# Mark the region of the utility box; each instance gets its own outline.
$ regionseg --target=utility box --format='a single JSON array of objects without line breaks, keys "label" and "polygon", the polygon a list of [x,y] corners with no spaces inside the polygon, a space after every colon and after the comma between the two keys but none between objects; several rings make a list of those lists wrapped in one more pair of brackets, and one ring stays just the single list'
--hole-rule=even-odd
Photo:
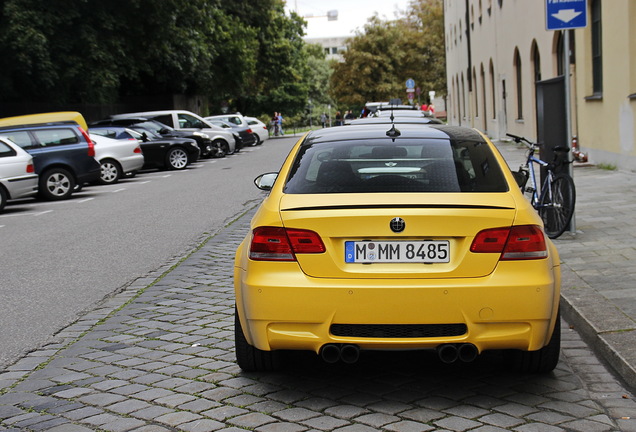
[{"label": "utility box", "polygon": [[[537,142],[542,145],[540,151],[540,158],[547,162],[552,162],[554,158],[553,146],[571,147],[567,141],[566,116],[565,89],[565,79],[563,75],[555,78],[536,82],[537,120]],[[568,168],[567,164],[559,167],[556,172],[567,172]],[[569,158],[568,153],[562,153],[558,156],[564,158]],[[545,174],[543,168],[541,171],[541,180],[543,181]]]}]

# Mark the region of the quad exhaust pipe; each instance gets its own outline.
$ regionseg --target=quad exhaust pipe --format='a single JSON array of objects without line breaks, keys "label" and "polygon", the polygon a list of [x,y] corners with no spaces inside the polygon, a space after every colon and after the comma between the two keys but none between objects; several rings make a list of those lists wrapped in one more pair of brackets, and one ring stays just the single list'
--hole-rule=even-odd
[{"label": "quad exhaust pipe", "polygon": [[[352,344],[338,344],[330,343],[322,346],[320,350],[319,354],[324,361],[331,364],[341,361],[347,364],[354,364],[359,360],[360,352],[359,346]],[[437,353],[440,360],[445,363],[449,364],[454,363],[458,360],[462,362],[467,363],[474,361],[479,354],[477,347],[469,343],[461,344],[443,344],[437,347]]]},{"label": "quad exhaust pipe", "polygon": [[359,358],[360,350],[358,346],[353,344],[326,344],[320,348],[320,355],[325,362],[330,363],[334,363],[341,361],[348,364],[352,364],[357,362]]},{"label": "quad exhaust pipe", "polygon": [[445,344],[438,346],[437,353],[440,360],[445,363],[450,364],[459,360],[466,363],[474,361],[479,354],[477,347],[475,345],[468,343],[462,344]]}]

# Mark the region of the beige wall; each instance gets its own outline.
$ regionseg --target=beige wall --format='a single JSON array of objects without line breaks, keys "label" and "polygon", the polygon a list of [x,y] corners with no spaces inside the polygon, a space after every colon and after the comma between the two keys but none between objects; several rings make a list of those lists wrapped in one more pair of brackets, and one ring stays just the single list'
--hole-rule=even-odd
[{"label": "beige wall", "polygon": [[602,5],[602,21],[603,91],[599,98],[592,95],[591,27],[576,31],[576,60],[579,78],[576,83],[577,91],[579,143],[582,149],[587,152],[591,161],[595,163],[602,163],[636,171],[635,127],[636,121],[636,58],[636,3],[632,0],[606,0]]},{"label": "beige wall", "polygon": [[[545,29],[545,0],[444,0],[447,58],[448,102],[448,123],[475,127],[495,138],[502,138],[508,132],[536,139],[535,68],[535,50],[540,60],[540,79],[546,80],[557,76],[557,42],[562,33]],[[577,136],[582,150],[587,153],[591,162],[616,165],[620,168],[636,170],[636,153],[634,141],[636,118],[636,0],[603,0],[602,7],[603,97],[591,100],[592,86],[591,43],[591,26],[574,30],[575,64],[571,66],[572,135]],[[517,72],[514,56],[518,51],[520,63],[521,116],[518,109]],[[469,67],[467,26],[470,30],[470,63]],[[474,80],[470,89],[468,73]]]}]

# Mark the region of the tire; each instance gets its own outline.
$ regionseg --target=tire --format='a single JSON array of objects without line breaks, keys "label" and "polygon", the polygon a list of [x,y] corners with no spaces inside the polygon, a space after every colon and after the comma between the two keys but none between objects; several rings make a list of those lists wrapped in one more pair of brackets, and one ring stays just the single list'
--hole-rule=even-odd
[{"label": "tire", "polygon": [[166,155],[166,166],[171,170],[181,170],[185,169],[189,162],[188,155],[186,151],[181,147],[172,147]]},{"label": "tire", "polygon": [[221,158],[224,157],[229,154],[230,149],[229,148],[229,144],[225,141],[221,139],[217,139],[212,142],[212,147],[217,149],[217,154],[213,157],[217,158]]},{"label": "tire", "polygon": [[0,212],[3,210],[6,204],[8,197],[6,192],[2,186],[0,186]]},{"label": "tire", "polygon": [[122,169],[118,162],[112,159],[107,159],[100,161],[101,170],[100,177],[98,182],[105,185],[117,183],[122,176]]},{"label": "tire", "polygon": [[513,351],[511,354],[512,365],[513,369],[522,373],[532,374],[537,373],[548,373],[555,369],[559,360],[561,340],[561,322],[560,313],[557,313],[557,318],[553,332],[549,342],[546,346],[536,351]]},{"label": "tire", "polygon": [[554,239],[559,237],[569,226],[574,212],[575,202],[575,187],[574,182],[570,176],[565,174],[559,174],[554,177],[551,186],[552,203],[550,203],[548,193],[543,195],[539,209],[539,213],[544,223],[544,229],[549,238]]},{"label": "tire", "polygon": [[257,146],[262,144],[262,141],[259,135],[257,133],[256,136],[256,141],[253,145],[253,146]]},{"label": "tire", "polygon": [[46,171],[40,176],[39,183],[39,194],[43,199],[53,201],[61,200],[69,198],[75,190],[76,186],[74,178],[68,170],[61,168],[53,168]]},{"label": "tire", "polygon": [[280,369],[281,365],[280,352],[259,350],[248,343],[245,337],[236,308],[235,309],[235,324],[234,328],[235,338],[235,348],[237,363],[242,370],[248,372],[261,372],[274,371]]}]

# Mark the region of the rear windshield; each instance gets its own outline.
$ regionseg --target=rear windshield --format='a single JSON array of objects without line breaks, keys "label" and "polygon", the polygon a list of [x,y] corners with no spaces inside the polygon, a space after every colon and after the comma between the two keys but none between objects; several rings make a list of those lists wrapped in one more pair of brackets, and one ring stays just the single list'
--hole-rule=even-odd
[{"label": "rear windshield", "polygon": [[306,144],[301,148],[294,162],[284,189],[285,194],[342,193],[417,192],[506,192],[508,187],[499,165],[488,145],[477,141],[457,141],[445,139],[416,139],[392,143],[388,140],[369,141],[333,142]]}]

